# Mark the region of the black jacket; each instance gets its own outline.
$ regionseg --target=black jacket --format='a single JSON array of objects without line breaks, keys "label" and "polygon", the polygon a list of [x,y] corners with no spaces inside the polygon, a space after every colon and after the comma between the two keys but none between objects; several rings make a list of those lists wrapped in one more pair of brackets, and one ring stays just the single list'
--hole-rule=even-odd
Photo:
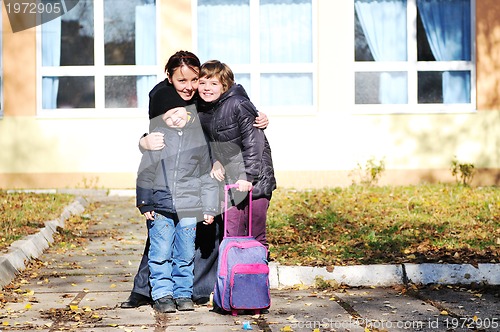
[{"label": "black jacket", "polygon": [[265,197],[270,199],[276,186],[270,146],[265,135],[264,131],[253,126],[255,119],[259,114],[249,99],[242,85],[235,84],[214,103],[206,104],[199,102],[199,115],[204,131],[210,142],[212,158],[222,163],[225,168],[227,183],[234,183],[240,179],[251,181],[254,187],[253,192],[254,199]]},{"label": "black jacket", "polygon": [[182,130],[165,127],[157,127],[154,131],[164,133],[165,148],[158,151],[144,151],[137,175],[136,189],[137,199],[136,203],[141,213],[153,211],[166,215],[177,214],[179,218],[184,217],[201,217],[202,213],[213,215],[218,214],[218,185],[216,180],[210,177],[211,164],[208,146],[197,115],[193,105],[187,107],[191,113],[191,118]]}]

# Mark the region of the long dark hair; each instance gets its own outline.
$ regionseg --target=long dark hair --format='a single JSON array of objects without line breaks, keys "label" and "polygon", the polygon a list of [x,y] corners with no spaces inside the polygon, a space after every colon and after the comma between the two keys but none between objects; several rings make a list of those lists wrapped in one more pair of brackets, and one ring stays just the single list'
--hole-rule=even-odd
[{"label": "long dark hair", "polygon": [[199,73],[200,67],[201,67],[201,63],[199,59],[196,55],[191,52],[187,51],[178,51],[171,56],[165,66],[165,72],[171,77],[172,77],[176,69],[182,66],[186,66],[194,72]]}]

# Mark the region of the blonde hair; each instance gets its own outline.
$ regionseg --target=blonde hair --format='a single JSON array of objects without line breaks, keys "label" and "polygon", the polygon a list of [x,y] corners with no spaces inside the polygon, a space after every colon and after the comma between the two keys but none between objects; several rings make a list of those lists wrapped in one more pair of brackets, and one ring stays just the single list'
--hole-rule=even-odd
[{"label": "blonde hair", "polygon": [[229,66],[217,60],[209,60],[202,65],[200,71],[199,78],[215,78],[221,82],[223,89],[223,93],[227,91],[235,82],[233,73]]}]

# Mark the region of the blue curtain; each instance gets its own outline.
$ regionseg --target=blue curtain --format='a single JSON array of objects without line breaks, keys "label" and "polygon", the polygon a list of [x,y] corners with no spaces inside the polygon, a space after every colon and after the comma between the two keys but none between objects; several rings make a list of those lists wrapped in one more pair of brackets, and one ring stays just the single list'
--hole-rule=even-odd
[{"label": "blue curtain", "polygon": [[[42,33],[42,66],[55,67],[60,66],[61,42],[61,17],[57,17],[57,18],[45,23],[41,25]],[[42,77],[42,109],[53,109],[57,108],[57,99],[59,83],[59,77]]]},{"label": "blue curtain", "polygon": [[[156,65],[156,6],[153,4],[145,4],[147,5],[136,6],[135,17],[135,47],[136,65]],[[149,100],[148,93],[155,84],[157,80],[156,76],[139,76],[136,83],[137,89],[137,99],[138,107],[141,108],[147,107]]]},{"label": "blue curtain", "polygon": [[[433,54],[437,61],[454,61],[458,60],[471,61],[471,35],[470,33],[471,23],[470,0],[417,0],[417,4],[425,31]],[[445,71],[442,78],[443,103],[447,104],[452,103],[470,103],[470,73],[465,71]]]},{"label": "blue curtain", "polygon": [[[407,61],[407,37],[406,0],[355,0],[355,8],[369,47],[375,61]],[[407,83],[407,77],[404,73],[396,72],[384,72],[380,74],[379,97],[379,101],[383,104],[406,104],[408,100]]]}]

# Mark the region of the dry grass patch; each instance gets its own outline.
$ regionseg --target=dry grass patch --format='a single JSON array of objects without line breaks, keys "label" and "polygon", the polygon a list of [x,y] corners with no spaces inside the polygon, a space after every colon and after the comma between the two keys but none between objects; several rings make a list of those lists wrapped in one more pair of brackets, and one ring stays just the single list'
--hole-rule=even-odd
[{"label": "dry grass patch", "polygon": [[450,263],[463,263],[500,262],[500,187],[473,188],[459,185],[421,185],[419,186],[381,187],[352,186],[345,188],[303,191],[278,190],[272,199],[268,221],[268,239],[271,245],[272,257],[280,263],[323,266],[352,264],[445,262]]}]

